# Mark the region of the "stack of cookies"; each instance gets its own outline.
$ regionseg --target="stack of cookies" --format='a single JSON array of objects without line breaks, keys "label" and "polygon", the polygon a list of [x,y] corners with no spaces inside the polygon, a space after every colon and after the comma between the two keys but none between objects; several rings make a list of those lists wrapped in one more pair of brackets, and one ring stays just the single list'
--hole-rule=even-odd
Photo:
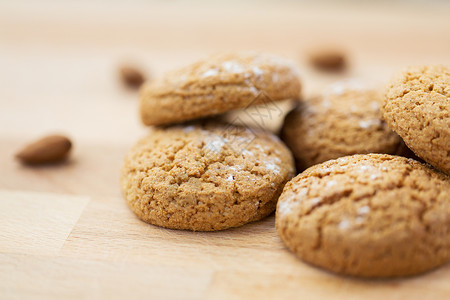
[{"label": "stack of cookies", "polygon": [[122,173],[122,191],[129,205],[139,218],[152,224],[174,229],[209,231],[221,230],[242,225],[262,218],[273,212],[285,183],[295,175],[294,161],[291,153],[278,137],[260,128],[251,128],[209,120],[199,119],[213,116],[237,109],[244,109],[249,106],[299,97],[301,87],[297,71],[293,64],[276,56],[251,53],[218,55],[166,74],[162,77],[146,84],[141,89],[140,110],[143,124],[157,126],[149,136],[139,141],[126,158]]},{"label": "stack of cookies", "polygon": [[[366,277],[387,277],[411,275],[426,271],[450,260],[450,154],[450,70],[443,66],[412,68],[394,78],[385,96],[356,80],[340,82],[328,87],[316,97],[300,100],[300,80],[295,66],[286,60],[270,55],[254,53],[218,55],[166,74],[160,78],[143,85],[140,96],[140,113],[144,124],[153,125],[151,133],[132,148],[125,159],[121,180],[123,194],[132,211],[143,221],[166,228],[199,231],[215,231],[243,225],[264,218],[277,208],[276,226],[282,241],[302,260],[338,273]],[[280,133],[282,140],[265,129],[220,122],[219,115],[231,111],[275,103],[288,99],[298,100],[298,104],[286,117]],[[296,167],[301,173],[294,178]],[[421,158],[429,164],[418,162]]]}]

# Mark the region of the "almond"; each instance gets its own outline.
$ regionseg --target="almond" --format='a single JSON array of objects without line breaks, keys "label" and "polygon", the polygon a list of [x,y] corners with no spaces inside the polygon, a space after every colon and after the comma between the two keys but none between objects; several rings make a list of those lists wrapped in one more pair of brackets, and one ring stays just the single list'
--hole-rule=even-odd
[{"label": "almond", "polygon": [[49,135],[34,142],[28,145],[16,154],[16,158],[20,160],[22,163],[32,165],[60,162],[67,158],[71,148],[72,144],[70,140],[66,137],[61,135]]},{"label": "almond", "polygon": [[346,64],[346,61],[344,53],[336,49],[323,49],[312,52],[309,59],[311,64],[318,69],[332,71],[338,71],[344,69]]},{"label": "almond", "polygon": [[134,67],[127,65],[123,65],[119,70],[121,78],[124,84],[131,88],[135,88],[136,89],[140,87],[145,80],[145,77],[142,72],[138,69]]}]

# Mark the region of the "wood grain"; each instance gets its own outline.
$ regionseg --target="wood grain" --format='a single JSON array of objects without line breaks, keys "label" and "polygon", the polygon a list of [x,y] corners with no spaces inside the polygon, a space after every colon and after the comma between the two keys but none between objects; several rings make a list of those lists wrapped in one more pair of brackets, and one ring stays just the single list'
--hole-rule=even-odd
[{"label": "wood grain", "polygon": [[[301,69],[305,96],[313,95],[326,85],[338,79],[359,77],[381,87],[395,71],[410,64],[433,63],[449,63],[450,56],[450,6],[443,2],[430,3],[426,6],[382,3],[374,6],[298,3],[238,3],[228,6],[219,3],[196,5],[156,1],[106,2],[98,0],[87,3],[36,1],[25,4],[21,1],[1,2],[0,7],[0,240],[0,299],[124,299],[362,299],[449,299],[450,264],[418,277],[393,280],[359,280],[334,275],[301,262],[284,247],[274,228],[274,216],[242,227],[215,233],[197,233],[162,229],[139,221],[130,211],[121,196],[118,177],[123,158],[130,145],[147,132],[138,119],[136,93],[124,88],[118,80],[118,67],[123,61],[138,63],[152,78],[171,68],[218,51],[259,50],[276,53],[293,59]],[[75,142],[71,158],[65,164],[30,168],[23,166],[13,159],[15,152],[32,139],[58,132],[66,134]],[[316,71],[307,64],[307,49],[330,44],[344,48],[350,60],[350,68],[342,74],[328,74]],[[282,116],[277,116],[269,125],[275,131]]]},{"label": "wood grain", "polygon": [[80,215],[89,201],[89,197],[83,196],[75,196],[15,191],[8,191],[0,190],[0,226],[1,236],[0,253],[12,253],[57,254],[60,250],[77,222]]}]

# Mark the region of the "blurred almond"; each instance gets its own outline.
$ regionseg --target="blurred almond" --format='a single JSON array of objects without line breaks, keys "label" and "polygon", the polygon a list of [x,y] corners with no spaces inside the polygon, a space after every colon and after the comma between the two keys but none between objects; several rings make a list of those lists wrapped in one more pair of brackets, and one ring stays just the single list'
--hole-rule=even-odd
[{"label": "blurred almond", "polygon": [[321,49],[311,52],[309,59],[310,63],[316,68],[321,70],[334,71],[338,71],[344,69],[346,65],[346,60],[345,55],[342,51],[335,49],[329,49],[323,48],[325,49]]},{"label": "blurred almond", "polygon": [[136,89],[140,87],[145,80],[145,77],[141,71],[135,67],[128,65],[123,65],[122,67],[121,65],[119,72],[120,72],[120,76],[124,84],[129,87],[132,88]]},{"label": "blurred almond", "polygon": [[66,159],[69,153],[72,146],[71,141],[67,137],[60,135],[49,135],[34,142],[28,145],[16,154],[16,158],[25,164],[33,165],[50,163],[54,163],[62,161]]}]

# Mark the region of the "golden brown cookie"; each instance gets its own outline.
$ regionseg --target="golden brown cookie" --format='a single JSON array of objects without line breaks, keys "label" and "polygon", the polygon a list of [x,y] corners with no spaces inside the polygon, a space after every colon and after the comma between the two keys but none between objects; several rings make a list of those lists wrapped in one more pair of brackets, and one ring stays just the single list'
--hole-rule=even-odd
[{"label": "golden brown cookie", "polygon": [[220,230],[238,226],[261,219],[274,211],[276,203],[284,185],[294,174],[293,159],[290,152],[276,136],[262,131],[253,131],[243,127],[215,124],[180,126],[154,130],[151,134],[137,143],[127,155],[122,172],[121,184],[123,194],[131,209],[138,217],[146,222],[167,228],[206,231]]},{"label": "golden brown cookie", "polygon": [[282,138],[294,154],[299,170],[303,170],[313,165],[332,159],[353,154],[379,153],[396,154],[402,154],[407,150],[400,137],[388,127],[382,119],[379,107],[382,101],[381,95],[377,91],[367,87],[362,82],[355,80],[348,80],[334,83],[325,89],[320,96],[302,101],[297,108],[290,112],[286,117],[281,133]]},{"label": "golden brown cookie", "polygon": [[365,277],[390,277],[414,275],[432,269],[449,261],[450,257],[450,178],[428,166],[411,159],[383,154],[368,154],[344,157],[311,167],[287,183],[278,202],[276,217],[276,224],[279,235],[291,251],[303,260],[312,264],[337,273]]},{"label": "golden brown cookie", "polygon": [[450,175],[450,68],[445,66],[421,66],[417,67],[410,67],[393,78],[389,84],[386,93],[384,104],[382,108],[383,116],[389,126],[400,135],[408,146],[417,155],[435,167]]},{"label": "golden brown cookie", "polygon": [[140,94],[140,112],[143,123],[147,125],[157,125],[175,123],[218,114],[235,109],[263,103],[269,101],[275,101],[299,97],[300,91],[300,83],[295,66],[289,62],[272,55],[251,53],[243,53],[241,54],[226,54],[214,56],[206,60],[197,62],[186,67],[166,74],[160,78],[144,84]]}]

